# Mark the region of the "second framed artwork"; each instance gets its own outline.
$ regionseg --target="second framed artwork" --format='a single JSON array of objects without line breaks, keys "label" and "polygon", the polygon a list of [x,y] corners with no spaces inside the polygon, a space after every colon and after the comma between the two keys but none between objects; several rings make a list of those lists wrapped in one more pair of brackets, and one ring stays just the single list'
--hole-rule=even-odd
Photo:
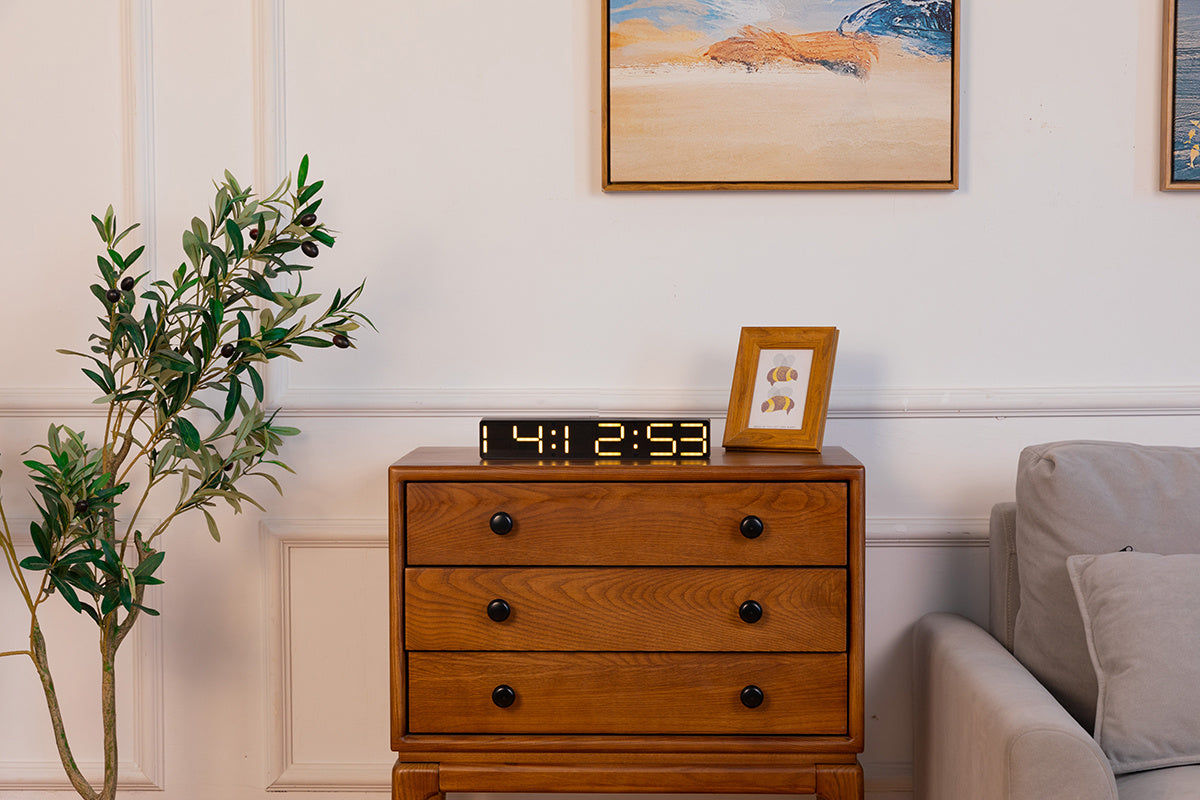
[{"label": "second framed artwork", "polygon": [[958,181],[958,0],[704,0],[604,0],[603,177],[604,190],[737,189],[955,189]]},{"label": "second framed artwork", "polygon": [[1200,0],[1166,0],[1164,12],[1161,172],[1161,189],[1200,189]]},{"label": "second framed artwork", "polygon": [[741,332],[726,423],[723,445],[731,449],[821,451],[838,336],[838,329],[830,327],[744,327]]}]

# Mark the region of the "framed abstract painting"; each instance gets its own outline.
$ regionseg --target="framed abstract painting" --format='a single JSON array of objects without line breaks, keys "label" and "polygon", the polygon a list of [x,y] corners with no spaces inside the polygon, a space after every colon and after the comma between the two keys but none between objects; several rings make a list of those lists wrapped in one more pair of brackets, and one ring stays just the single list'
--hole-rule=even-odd
[{"label": "framed abstract painting", "polygon": [[1166,189],[1200,189],[1200,0],[1167,0],[1164,13],[1162,131],[1161,160],[1161,188]]},{"label": "framed abstract painting", "polygon": [[606,191],[728,189],[955,189],[958,181],[958,0],[604,0],[603,187]]}]

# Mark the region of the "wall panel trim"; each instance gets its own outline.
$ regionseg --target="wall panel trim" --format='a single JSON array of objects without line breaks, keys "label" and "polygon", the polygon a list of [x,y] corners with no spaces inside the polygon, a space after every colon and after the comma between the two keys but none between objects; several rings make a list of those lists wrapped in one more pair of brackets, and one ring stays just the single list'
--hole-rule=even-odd
[{"label": "wall panel trim", "polygon": [[361,763],[297,762],[293,756],[292,671],[290,576],[291,552],[299,548],[354,548],[387,549],[387,520],[310,519],[271,519],[260,523],[265,568],[264,637],[268,644],[264,674],[266,685],[267,741],[264,748],[267,755],[266,789],[273,791],[385,790],[390,788],[390,773],[394,760]]},{"label": "wall panel trim", "polygon": [[124,214],[129,217],[123,224],[140,223],[139,233],[145,248],[141,263],[154,272],[158,263],[156,230],[157,226],[153,37],[152,0],[120,0],[121,75],[123,112],[121,129]]},{"label": "wall panel trim", "polygon": [[285,72],[286,56],[283,0],[256,0],[253,9],[254,43],[254,128],[255,186],[266,192],[273,190],[287,175],[286,155],[286,91]]},{"label": "wall panel trim", "polygon": [[989,519],[984,517],[972,518],[942,517],[875,517],[868,515],[866,522],[866,547],[871,548],[988,547],[989,543]]},{"label": "wall panel trim", "polygon": [[[499,389],[486,387],[387,389],[303,389],[286,385],[279,394],[279,403],[290,415],[312,417],[356,415],[387,417],[449,417],[527,413],[564,414],[595,413],[626,414],[672,412],[724,418],[728,405],[729,389],[615,388],[525,388]],[[833,388],[829,413],[830,419],[1148,416],[1200,416],[1200,385],[1133,387],[1012,387],[879,389],[875,388]]]},{"label": "wall panel trim", "polygon": [[[282,368],[275,374],[277,392],[270,403],[292,417],[444,418],[537,413],[550,415],[683,413],[722,419],[727,411],[728,390],[702,389],[636,388],[503,389],[479,387],[455,388],[374,389],[365,387],[345,389],[299,389],[286,387],[287,374]],[[952,419],[959,418],[1200,416],[1200,386],[930,389],[834,389],[830,402],[829,419]],[[95,393],[85,388],[0,388],[0,417],[103,416],[106,407],[91,404]]]}]

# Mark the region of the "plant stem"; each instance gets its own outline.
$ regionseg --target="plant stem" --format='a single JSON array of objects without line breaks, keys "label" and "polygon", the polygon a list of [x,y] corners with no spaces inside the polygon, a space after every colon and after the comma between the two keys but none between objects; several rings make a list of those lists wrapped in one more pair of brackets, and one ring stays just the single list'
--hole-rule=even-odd
[{"label": "plant stem", "polygon": [[61,761],[71,784],[79,795],[86,800],[101,800],[100,796],[95,792],[81,772],[71,752],[62,718],[61,710],[47,658],[45,639],[35,616],[32,624],[30,638],[32,649],[31,654],[43,687],[51,720],[55,740]]},{"label": "plant stem", "polygon": [[35,612],[35,604],[24,576],[21,570],[11,536],[6,516],[1,503],[0,505],[0,548],[4,553],[6,564],[31,614]]},{"label": "plant stem", "polygon": [[102,681],[102,715],[104,735],[104,758],[105,764],[103,789],[101,795],[102,800],[113,800],[116,795],[118,775],[118,746],[117,735],[115,657],[121,639],[118,635],[116,610],[104,617],[103,631],[101,639]]}]

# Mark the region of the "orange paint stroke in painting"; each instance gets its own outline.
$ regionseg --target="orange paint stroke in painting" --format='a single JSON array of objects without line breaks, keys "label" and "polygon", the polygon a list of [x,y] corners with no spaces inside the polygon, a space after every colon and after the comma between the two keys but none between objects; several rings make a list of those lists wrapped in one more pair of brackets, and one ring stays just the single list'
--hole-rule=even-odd
[{"label": "orange paint stroke in painting", "polygon": [[613,66],[647,66],[671,64],[691,64],[704,63],[704,36],[699,32],[684,26],[675,26],[662,31],[649,20],[640,18],[626,20],[612,26],[609,33],[610,56],[613,60]]},{"label": "orange paint stroke in painting", "polygon": [[851,75],[865,80],[869,75],[872,65],[879,59],[879,48],[870,36],[857,34],[845,35],[832,31],[793,35],[772,30],[765,30],[752,26],[746,26],[739,31],[740,35],[713,44],[705,53],[708,58],[721,64],[740,63],[753,72],[768,64],[791,63],[818,65],[836,73]]},{"label": "orange paint stroke in painting", "polygon": [[655,26],[649,19],[628,19],[612,26],[609,41],[610,47],[616,48],[643,42],[693,42],[704,37],[699,32],[683,26],[676,26],[664,31]]}]

